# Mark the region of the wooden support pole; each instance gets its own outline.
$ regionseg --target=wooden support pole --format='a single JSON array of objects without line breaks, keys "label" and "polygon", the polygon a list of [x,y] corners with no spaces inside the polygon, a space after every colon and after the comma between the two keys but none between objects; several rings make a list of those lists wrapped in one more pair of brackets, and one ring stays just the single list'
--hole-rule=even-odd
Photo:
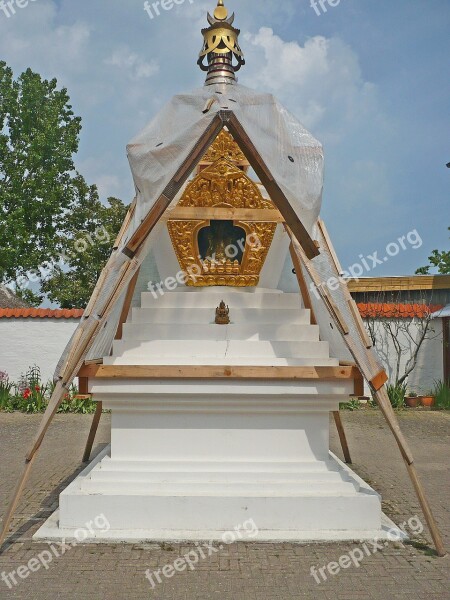
[{"label": "wooden support pole", "polygon": [[[380,367],[377,368],[378,361],[373,349],[363,348],[357,346],[351,335],[345,333],[341,330],[343,339],[354,358],[366,380],[370,382],[374,396],[393,434],[405,462],[408,472],[428,525],[438,556],[446,556],[441,536],[416,470],[414,463],[414,459],[408,444],[401,430],[396,416],[389,399],[385,386],[387,378],[385,371],[380,371]],[[295,251],[314,283],[319,289],[323,284],[314,266],[306,256],[302,248],[295,239],[291,238]],[[335,254],[329,238],[322,237],[322,241],[330,256],[338,275],[339,275],[339,267],[334,258]],[[351,311],[352,323],[358,331],[364,326],[359,311]],[[340,291],[348,303],[352,298],[347,286],[343,282]],[[329,302],[325,302],[333,318],[338,318]],[[322,227],[322,232],[327,230]]]},{"label": "wooden support pole", "polygon": [[289,250],[294,267],[304,305],[306,309],[310,310],[311,320],[311,324],[316,325],[317,323],[311,300],[310,293],[307,286],[305,279],[303,275],[302,266],[297,254],[291,241]]},{"label": "wooden support pole", "polygon": [[342,449],[346,464],[352,464],[352,462],[348,444],[344,427],[342,421],[341,416],[339,411],[334,411],[333,415],[339,436]]},{"label": "wooden support pole", "polygon": [[424,489],[420,480],[416,469],[414,463],[408,464],[407,465],[408,472],[418,498],[429,529],[437,552],[438,556],[443,557],[447,555],[447,553],[443,543],[441,535],[428,502]]},{"label": "wooden support pole", "polygon": [[414,464],[414,459],[404,438],[399,426],[398,421],[389,399],[385,387],[374,394],[382,412],[395,438],[406,465],[407,470],[423,512],[437,552],[440,557],[446,556],[447,553],[443,544],[442,538],[429,504],[423,487]]},{"label": "wooden support pole", "polygon": [[10,523],[17,508],[19,501],[24,489],[34,462],[35,456],[30,461],[26,460],[23,470],[14,492],[13,497],[6,514],[3,519],[2,529],[0,535],[0,548],[1,548],[9,532]]},{"label": "wooden support pole", "polygon": [[102,413],[102,402],[98,402],[91,426],[88,438],[83,456],[82,462],[85,463],[89,462],[92,450]]},{"label": "wooden support pole", "polygon": [[123,325],[127,320],[130,310],[131,304],[135,290],[139,275],[140,269],[138,269],[132,279],[128,287],[127,293],[125,297],[124,302],[119,320],[119,322],[115,337],[116,340],[121,340],[123,333]]},{"label": "wooden support pole", "polygon": [[[281,189],[250,138],[245,131],[236,115],[232,111],[224,112],[225,124],[264,186],[270,197],[282,215],[285,221],[302,247],[308,258],[312,258],[319,255],[320,253],[311,237]],[[287,165],[290,158],[286,156]]]}]

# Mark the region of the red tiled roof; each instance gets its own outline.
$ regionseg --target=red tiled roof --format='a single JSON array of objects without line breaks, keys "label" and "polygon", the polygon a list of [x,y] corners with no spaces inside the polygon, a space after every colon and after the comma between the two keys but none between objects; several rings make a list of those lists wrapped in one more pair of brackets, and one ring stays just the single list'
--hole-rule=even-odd
[{"label": "red tiled roof", "polygon": [[442,305],[407,304],[391,303],[368,303],[370,304],[359,303],[358,308],[363,318],[415,318],[413,317],[423,318],[443,308]]},{"label": "red tiled roof", "polygon": [[[358,308],[363,318],[412,318],[417,317],[421,318],[438,311],[442,309],[443,305],[404,304],[374,303],[359,303]],[[59,309],[23,308],[21,309],[0,309],[0,318],[12,319],[13,318],[29,318],[76,319],[80,319],[84,313],[84,309]]]},{"label": "red tiled roof", "polygon": [[20,309],[0,309],[0,318],[12,319],[25,318],[30,318],[37,319],[35,318],[68,319],[80,319],[85,311],[81,309],[53,309],[31,308],[24,308]]}]

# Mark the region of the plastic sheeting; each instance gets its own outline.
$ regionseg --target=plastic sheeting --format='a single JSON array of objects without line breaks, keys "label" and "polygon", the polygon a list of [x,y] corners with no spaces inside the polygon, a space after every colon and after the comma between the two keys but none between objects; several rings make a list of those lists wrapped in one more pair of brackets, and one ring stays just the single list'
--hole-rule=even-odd
[{"label": "plastic sheeting", "polygon": [[[105,271],[105,278],[97,290],[97,297],[89,313],[85,313],[80,326],[92,315],[102,320],[102,328],[90,342],[87,357],[92,360],[102,358],[109,353],[120,316],[121,298],[111,309],[110,300],[116,285],[123,275],[127,260],[121,252],[167,187],[173,183],[174,176],[202,139],[214,119],[221,110],[233,112],[302,223],[311,233],[321,208],[323,181],[323,152],[321,144],[270,94],[262,94],[242,86],[220,84],[195,90],[191,93],[175,96],[168,104],[127,147],[128,155],[136,189],[137,201],[133,216],[117,250],[113,252]],[[62,377],[61,370],[74,343],[75,336],[68,345],[55,373],[56,378]],[[133,259],[137,265],[141,264],[149,250],[148,242],[146,252],[142,251]],[[128,274],[122,285],[126,285],[133,275]]]},{"label": "plastic sheeting", "polygon": [[[304,226],[310,232],[320,212],[323,186],[323,152],[321,144],[270,94],[261,94],[250,89],[237,85],[214,85],[195,90],[189,94],[175,96],[168,104],[127,147],[129,160],[136,188],[137,205],[133,224],[126,239],[135,231],[171,180],[178,169],[188,157],[218,112],[228,110],[234,113]],[[214,102],[206,114],[202,112],[212,98]]]}]

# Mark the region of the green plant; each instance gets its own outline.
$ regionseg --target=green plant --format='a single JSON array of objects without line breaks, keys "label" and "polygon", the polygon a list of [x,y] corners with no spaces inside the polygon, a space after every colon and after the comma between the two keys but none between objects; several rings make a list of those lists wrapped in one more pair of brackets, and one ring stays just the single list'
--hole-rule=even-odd
[{"label": "green plant", "polygon": [[43,412],[47,404],[47,400],[46,396],[47,392],[47,388],[42,382],[40,368],[36,365],[29,368],[26,373],[22,375],[17,388],[18,393],[16,395],[14,408],[28,413],[36,413]]},{"label": "green plant", "polygon": [[76,386],[72,384],[69,391],[66,395],[58,411],[60,413],[90,414],[94,413],[96,408],[96,403],[91,400],[86,400],[77,398],[78,390]]},{"label": "green plant", "polygon": [[390,385],[387,386],[387,392],[392,406],[396,409],[400,409],[404,407],[404,403],[406,394],[406,384],[402,383],[404,384]]},{"label": "green plant", "polygon": [[9,409],[11,393],[15,385],[11,382],[10,383],[8,375],[6,372],[0,371],[0,410],[7,410]]},{"label": "green plant", "polygon": [[359,409],[360,407],[360,403],[358,399],[354,398],[349,401],[349,402],[340,404],[340,409],[354,411]]},{"label": "green plant", "polygon": [[[0,371],[0,411],[12,412],[15,411],[25,412],[30,414],[44,412],[55,387],[54,382],[50,381],[44,385],[41,380],[41,373],[39,367],[35,366],[29,368],[24,375],[22,374],[18,383],[10,382],[7,374]],[[95,412],[96,408],[96,404],[94,401],[77,398],[78,390],[76,386],[72,385],[66,395],[57,412],[64,413],[91,414]]]},{"label": "green plant", "polygon": [[413,398],[417,398],[418,396],[418,394],[417,393],[413,391],[409,391],[406,395],[407,395],[407,397]]},{"label": "green plant", "polygon": [[450,387],[445,381],[441,380],[436,380],[435,383],[434,388],[430,395],[435,396],[435,406],[439,408],[449,410],[450,408]]}]

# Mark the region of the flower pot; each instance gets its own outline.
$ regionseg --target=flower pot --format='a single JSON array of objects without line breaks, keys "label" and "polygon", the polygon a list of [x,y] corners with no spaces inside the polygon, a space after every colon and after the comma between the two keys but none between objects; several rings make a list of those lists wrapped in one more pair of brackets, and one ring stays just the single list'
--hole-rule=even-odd
[{"label": "flower pot", "polygon": [[423,396],[421,399],[422,406],[430,408],[434,405],[435,398],[432,396]]},{"label": "flower pot", "polygon": [[421,401],[422,400],[418,397],[405,397],[405,403],[407,407],[412,408],[417,408],[419,405]]}]

